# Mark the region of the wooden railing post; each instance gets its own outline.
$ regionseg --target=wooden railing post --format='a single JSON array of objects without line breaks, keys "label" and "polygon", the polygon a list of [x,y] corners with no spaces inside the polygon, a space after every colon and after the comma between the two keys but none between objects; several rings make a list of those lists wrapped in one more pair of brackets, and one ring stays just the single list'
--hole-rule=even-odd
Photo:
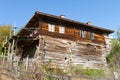
[{"label": "wooden railing post", "polygon": [[28,70],[29,62],[29,54],[26,59],[26,63],[25,67],[26,71]]}]

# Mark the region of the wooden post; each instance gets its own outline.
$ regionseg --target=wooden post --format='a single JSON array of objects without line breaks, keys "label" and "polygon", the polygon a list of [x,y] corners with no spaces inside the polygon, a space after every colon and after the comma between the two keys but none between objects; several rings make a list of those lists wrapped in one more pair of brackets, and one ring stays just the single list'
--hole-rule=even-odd
[{"label": "wooden post", "polygon": [[11,45],[9,42],[8,45],[9,43],[7,55],[11,54],[10,53],[10,49]]},{"label": "wooden post", "polygon": [[17,77],[21,76],[20,75],[19,70],[18,71],[19,67],[18,69],[19,59],[17,59],[16,71]]},{"label": "wooden post", "polygon": [[5,60],[5,56],[3,52],[2,53],[2,61],[4,65]]},{"label": "wooden post", "polygon": [[29,62],[29,54],[26,59],[26,67],[25,65],[26,72],[28,70]]},{"label": "wooden post", "polygon": [[13,39],[11,50],[12,50],[11,53],[14,54],[14,48],[15,40]]},{"label": "wooden post", "polygon": [[[0,58],[1,60],[0,61],[4,63],[3,60],[4,51],[2,51],[2,54]],[[3,41],[2,48],[4,48],[4,44],[5,45]]]},{"label": "wooden post", "polygon": [[46,50],[45,52],[46,48],[46,43],[43,39],[43,47],[42,51],[43,49],[42,54],[42,58],[43,62],[45,62],[45,58]]},{"label": "wooden post", "polygon": [[12,58],[12,54],[8,54],[7,58],[8,64],[7,68],[8,67],[11,71],[12,68],[12,64],[13,60]]},{"label": "wooden post", "polygon": [[14,55],[15,54],[14,51],[15,40],[13,38],[13,40],[11,48],[10,58],[11,62],[11,67],[13,67],[13,63]]},{"label": "wooden post", "polygon": [[3,51],[1,57],[1,58],[3,65],[4,63],[3,58],[4,60]]},{"label": "wooden post", "polygon": [[68,51],[69,56],[68,57],[69,61],[69,65],[71,65],[72,57],[72,43],[69,43],[68,47],[70,47],[68,49],[69,53]]},{"label": "wooden post", "polygon": [[[4,50],[4,55],[6,55],[7,51],[6,47],[4,47],[5,51]],[[6,37],[4,45],[5,44],[7,43],[7,35]]]}]

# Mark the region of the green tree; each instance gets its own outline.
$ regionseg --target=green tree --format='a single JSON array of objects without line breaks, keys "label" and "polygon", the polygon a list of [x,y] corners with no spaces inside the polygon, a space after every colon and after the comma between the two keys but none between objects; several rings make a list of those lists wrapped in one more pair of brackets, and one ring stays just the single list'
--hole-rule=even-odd
[{"label": "green tree", "polygon": [[2,42],[5,40],[5,36],[9,36],[9,35],[11,31],[11,26],[9,25],[3,25],[1,26],[0,24],[0,55],[1,53]]},{"label": "green tree", "polygon": [[111,52],[108,56],[107,58],[108,64],[112,67],[119,67],[120,65],[120,29],[117,33],[117,38],[116,39],[112,39],[111,42],[112,42],[111,46],[112,48]]},{"label": "green tree", "polygon": [[117,32],[117,39],[120,43],[120,28]]}]

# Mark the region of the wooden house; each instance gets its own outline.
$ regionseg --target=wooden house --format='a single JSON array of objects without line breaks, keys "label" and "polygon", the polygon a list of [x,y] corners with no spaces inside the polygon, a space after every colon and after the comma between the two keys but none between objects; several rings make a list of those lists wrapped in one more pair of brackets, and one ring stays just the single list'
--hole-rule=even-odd
[{"label": "wooden house", "polygon": [[39,56],[43,56],[40,58],[45,62],[50,60],[54,62],[54,61],[57,62],[62,65],[63,63],[63,65],[72,63],[73,64],[77,64],[81,65],[85,67],[93,67],[104,66],[105,64],[105,56],[102,55],[106,54],[105,50],[106,50],[105,44],[106,46],[105,37],[106,36],[110,35],[108,34],[115,32],[112,30],[107,29],[92,25],[91,22],[84,23],[72,20],[65,18],[62,14],[61,16],[57,16],[40,12],[37,11],[25,26],[13,39],[15,39],[17,49],[18,49],[16,54],[21,56],[23,58],[27,57],[29,55],[30,58],[35,58]]}]

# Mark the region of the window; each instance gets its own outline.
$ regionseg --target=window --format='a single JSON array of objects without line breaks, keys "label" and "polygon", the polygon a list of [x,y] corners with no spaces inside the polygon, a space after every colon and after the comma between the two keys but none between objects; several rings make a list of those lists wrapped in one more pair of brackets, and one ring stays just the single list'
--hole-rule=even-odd
[{"label": "window", "polygon": [[59,33],[64,33],[65,31],[65,27],[63,26],[59,26]]},{"label": "window", "polygon": [[105,33],[102,35],[108,37],[110,35],[106,33]]},{"label": "window", "polygon": [[48,24],[48,31],[53,32],[55,31],[55,25],[51,24]]},{"label": "window", "polygon": [[80,36],[83,38],[85,38],[85,31],[84,30],[80,30]]},{"label": "window", "polygon": [[92,41],[94,38],[94,33],[93,32],[89,32],[89,37]]}]

